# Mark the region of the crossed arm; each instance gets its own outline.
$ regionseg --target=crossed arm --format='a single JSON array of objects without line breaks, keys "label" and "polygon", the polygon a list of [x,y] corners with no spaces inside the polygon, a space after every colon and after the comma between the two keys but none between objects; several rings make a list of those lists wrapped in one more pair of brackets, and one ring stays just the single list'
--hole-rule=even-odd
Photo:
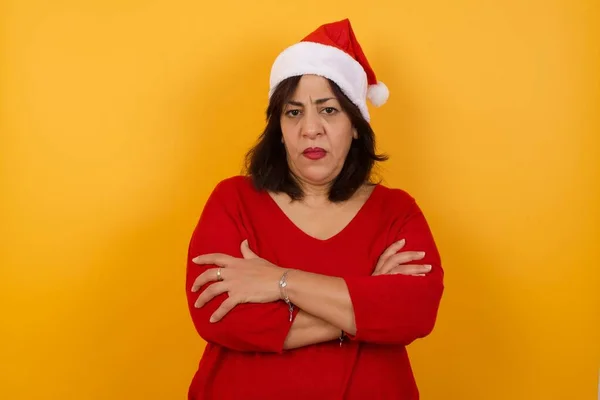
[{"label": "crossed arm", "polygon": [[[353,340],[381,343],[396,343],[407,344],[428,334],[433,327],[443,288],[442,279],[443,274],[436,249],[423,216],[416,205],[398,233],[416,248],[424,249],[426,253],[423,263],[427,262],[431,269],[425,276],[405,275],[388,267],[387,273],[376,276],[338,278],[295,270],[289,273],[287,290],[290,300],[295,306],[290,323],[287,305],[279,299],[278,288],[273,285],[280,277],[282,269],[256,257],[247,257],[238,241],[242,236],[233,221],[229,224],[223,223],[227,216],[217,196],[213,194],[208,202],[190,243],[188,258],[187,290],[188,302],[196,329],[205,340],[239,351],[255,351],[278,352],[337,339],[342,330]],[[212,282],[216,276],[215,261],[199,260],[198,254],[217,253],[229,255],[228,263],[223,270],[224,282]],[[400,254],[394,255],[400,246],[395,244],[388,248],[388,260],[401,260]],[[224,304],[228,315],[223,318]],[[218,322],[209,322],[216,315]]]},{"label": "crossed arm", "polygon": [[341,329],[317,317],[302,310],[301,309],[293,322],[283,344],[283,349],[288,350],[325,342],[335,340],[340,337]]}]

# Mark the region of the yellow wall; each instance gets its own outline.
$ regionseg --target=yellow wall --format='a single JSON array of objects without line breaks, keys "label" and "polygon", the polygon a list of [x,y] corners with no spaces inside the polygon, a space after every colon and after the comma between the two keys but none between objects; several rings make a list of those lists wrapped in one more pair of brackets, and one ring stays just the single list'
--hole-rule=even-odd
[{"label": "yellow wall", "polygon": [[445,259],[447,289],[435,334],[410,348],[423,399],[493,400],[498,399],[592,399],[597,389],[600,333],[599,280],[599,114],[598,3],[590,0],[369,2],[269,2],[157,0],[78,1],[6,0],[0,4],[0,48],[1,308],[0,399],[182,399],[203,347],[187,316],[183,290],[186,243],[208,193],[219,179],[239,172],[243,153],[262,127],[270,64],[279,51],[322,23],[349,16],[375,69],[391,90],[390,103],[372,113],[381,148],[393,157],[382,170],[387,183],[410,190],[426,211]]}]

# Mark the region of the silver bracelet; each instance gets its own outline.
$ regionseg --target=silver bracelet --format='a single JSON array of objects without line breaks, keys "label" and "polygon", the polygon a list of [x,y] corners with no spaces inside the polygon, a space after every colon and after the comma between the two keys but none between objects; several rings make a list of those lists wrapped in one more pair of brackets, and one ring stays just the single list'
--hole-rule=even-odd
[{"label": "silver bracelet", "polygon": [[289,271],[290,270],[286,270],[283,274],[279,281],[279,286],[281,297],[288,306],[289,310],[289,321],[291,322],[293,318],[293,313],[294,307],[292,303],[291,303],[287,294],[287,289],[286,291],[287,283],[287,275]]}]

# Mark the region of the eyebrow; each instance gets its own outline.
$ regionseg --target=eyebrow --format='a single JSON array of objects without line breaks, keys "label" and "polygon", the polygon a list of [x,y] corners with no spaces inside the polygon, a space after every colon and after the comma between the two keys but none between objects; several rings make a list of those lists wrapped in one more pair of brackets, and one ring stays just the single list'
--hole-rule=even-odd
[{"label": "eyebrow", "polygon": [[[330,100],[335,100],[335,97],[330,97],[328,98],[323,98],[315,100],[313,103],[319,105],[324,103]],[[304,104],[301,102],[291,100],[286,103],[294,106],[303,107],[304,107]]]}]

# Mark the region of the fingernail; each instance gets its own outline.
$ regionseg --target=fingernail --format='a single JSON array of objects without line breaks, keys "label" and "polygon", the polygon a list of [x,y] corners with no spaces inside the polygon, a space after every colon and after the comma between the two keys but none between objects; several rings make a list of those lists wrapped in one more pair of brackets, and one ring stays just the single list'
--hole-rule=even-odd
[{"label": "fingernail", "polygon": [[195,291],[196,293],[198,289],[196,288],[198,287],[192,287],[191,292],[195,293]]},{"label": "fingernail", "polygon": [[431,265],[425,265],[425,269],[428,271],[431,271],[432,267]]},{"label": "fingernail", "polygon": [[405,243],[405,239],[402,239],[397,242],[398,245],[403,244]]},{"label": "fingernail", "polygon": [[425,256],[425,252],[419,252],[419,254],[418,252],[419,256],[424,257]]},{"label": "fingernail", "polygon": [[194,305],[195,308],[200,308],[198,304],[196,302]]},{"label": "fingernail", "polygon": [[214,316],[211,316],[209,320],[209,322],[214,323],[216,319]]}]

